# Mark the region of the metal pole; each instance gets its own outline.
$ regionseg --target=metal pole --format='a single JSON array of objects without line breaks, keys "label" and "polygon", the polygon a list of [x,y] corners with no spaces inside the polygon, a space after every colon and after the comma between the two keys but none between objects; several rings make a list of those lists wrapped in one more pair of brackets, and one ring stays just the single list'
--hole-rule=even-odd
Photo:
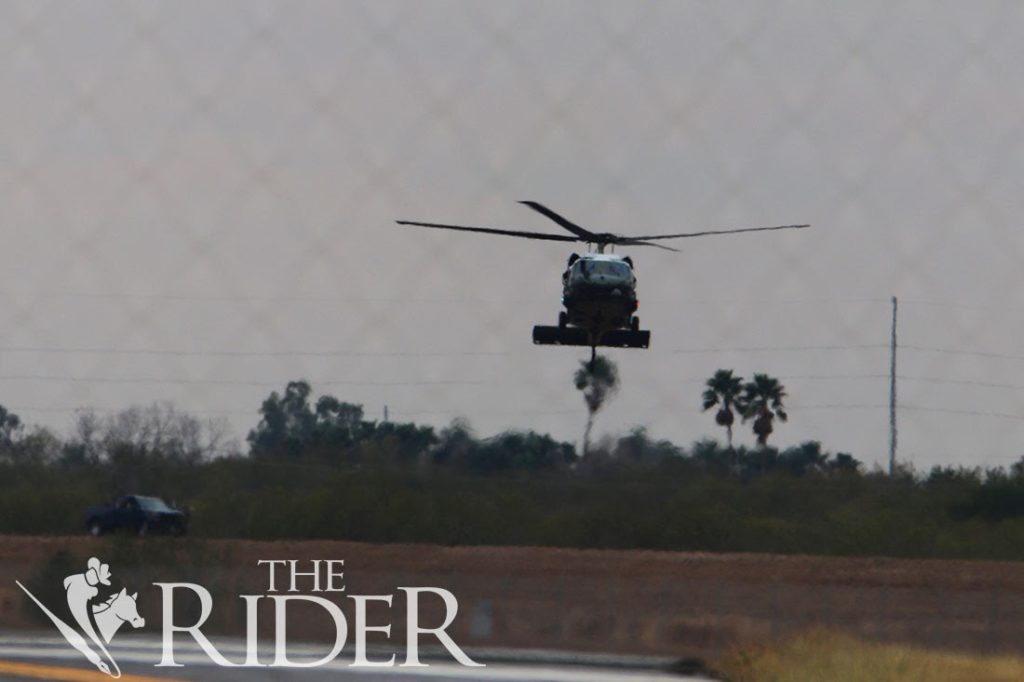
[{"label": "metal pole", "polygon": [[897,343],[897,298],[892,296],[892,315],[890,357],[890,384],[889,407],[890,435],[889,470],[889,475],[891,476],[895,473],[897,440],[896,402],[897,398],[896,387],[896,365]]}]

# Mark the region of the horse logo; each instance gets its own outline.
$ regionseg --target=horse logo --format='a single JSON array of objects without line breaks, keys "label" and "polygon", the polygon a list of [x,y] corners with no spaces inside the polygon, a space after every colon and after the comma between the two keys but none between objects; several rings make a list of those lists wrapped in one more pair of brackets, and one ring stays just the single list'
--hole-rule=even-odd
[{"label": "horse logo", "polygon": [[14,581],[36,605],[46,614],[69,643],[102,672],[116,679],[121,676],[120,669],[109,653],[106,647],[121,626],[128,622],[134,629],[144,626],[145,620],[138,614],[136,601],[137,593],[128,596],[125,588],[99,603],[89,603],[100,594],[98,585],[110,586],[110,567],[93,556],[88,561],[85,573],[68,576],[64,582],[69,609],[79,629],[67,624],[46,607],[20,581]]}]

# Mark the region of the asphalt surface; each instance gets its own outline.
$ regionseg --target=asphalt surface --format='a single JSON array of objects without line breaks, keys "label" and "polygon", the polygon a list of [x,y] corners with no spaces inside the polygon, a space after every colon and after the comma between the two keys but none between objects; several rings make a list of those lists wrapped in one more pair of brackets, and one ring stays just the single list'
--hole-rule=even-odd
[{"label": "asphalt surface", "polygon": [[[468,655],[487,667],[468,668],[425,650],[421,650],[421,660],[428,667],[351,668],[351,653],[348,649],[332,661],[316,668],[228,668],[215,665],[191,638],[179,636],[175,641],[174,658],[184,667],[168,668],[155,667],[161,656],[161,643],[158,637],[145,636],[116,638],[109,647],[111,655],[121,668],[123,682],[137,682],[174,680],[204,682],[278,681],[317,682],[328,680],[359,680],[365,682],[424,680],[450,680],[488,682],[498,680],[540,682],[637,682],[664,680],[679,682],[706,682],[706,678],[676,675],[665,670],[670,661],[665,659],[574,654],[551,652],[522,652],[487,650],[467,650]],[[74,682],[101,682],[112,678],[100,672],[60,636],[13,634],[0,634],[0,681],[34,679],[63,680]],[[288,644],[289,659],[297,661],[314,661],[325,655],[330,648],[325,644]],[[219,639],[213,644],[229,661],[244,660],[244,641]],[[273,642],[260,642],[260,661],[273,660]],[[379,649],[368,652],[369,660],[386,660],[391,653]],[[396,664],[403,661],[403,651],[396,658]]]}]

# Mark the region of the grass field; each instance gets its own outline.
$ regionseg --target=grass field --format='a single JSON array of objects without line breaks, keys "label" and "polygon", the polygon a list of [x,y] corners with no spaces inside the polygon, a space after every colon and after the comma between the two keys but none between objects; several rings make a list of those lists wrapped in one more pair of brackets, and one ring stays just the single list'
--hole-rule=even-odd
[{"label": "grass field", "polygon": [[900,682],[1007,682],[1024,680],[1024,659],[1006,656],[990,656],[944,652],[906,646],[868,642],[824,631],[817,631],[791,638],[775,644],[739,649],[728,654],[719,663],[717,673],[730,682]]},{"label": "grass field", "polygon": [[[786,642],[774,648],[748,649],[727,659],[736,680],[899,680],[1024,679],[1024,669],[1017,669],[1006,677],[981,677],[969,666],[986,659],[930,658],[941,671],[969,670],[960,677],[938,677],[927,668],[917,677],[887,677],[870,668],[859,677],[830,674],[828,666],[851,665],[855,661],[920,663],[904,650],[879,650],[863,656],[855,639],[820,642],[787,639],[820,629],[848,634],[862,642],[881,641],[916,647],[916,651],[955,651],[1018,654],[1024,637],[1024,574],[1019,563],[1007,562],[568,549],[544,547],[457,547],[405,544],[376,544],[329,540],[269,541],[114,536],[0,537],[0,631],[49,627],[13,582],[20,579],[46,602],[58,604],[64,599],[62,578],[81,569],[92,555],[109,562],[115,583],[138,591],[140,614],[153,624],[160,623],[162,594],[153,582],[197,582],[211,591],[215,604],[207,629],[213,634],[243,635],[245,622],[239,595],[267,593],[267,571],[256,562],[268,559],[344,559],[346,594],[394,594],[399,586],[442,586],[456,594],[461,608],[453,626],[457,641],[469,646],[526,648],[698,658],[713,665],[748,643]],[[322,640],[328,623],[299,617],[287,629],[299,639]],[[760,670],[770,670],[777,658],[790,667],[791,677],[753,676],[739,664],[756,658]],[[395,616],[392,637],[400,639],[405,620]],[[792,661],[805,661],[810,668],[800,677]],[[341,598],[343,611],[350,617],[351,600]],[[791,653],[799,645],[815,654]],[[269,629],[273,618],[260,620]]]}]

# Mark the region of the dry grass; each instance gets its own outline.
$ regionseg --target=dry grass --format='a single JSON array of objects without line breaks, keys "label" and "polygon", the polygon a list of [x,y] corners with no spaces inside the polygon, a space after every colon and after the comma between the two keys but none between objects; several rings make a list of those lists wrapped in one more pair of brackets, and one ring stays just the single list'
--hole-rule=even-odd
[{"label": "dry grass", "polygon": [[[467,645],[683,656],[715,661],[737,643],[766,641],[824,628],[862,639],[914,645],[920,651],[1020,652],[1024,636],[1024,574],[1021,563],[635,551],[581,550],[538,547],[450,547],[334,541],[261,541],[104,537],[0,537],[0,630],[37,627],[35,606],[29,607],[13,579],[30,580],[45,570],[58,551],[70,552],[76,566],[95,555],[110,563],[116,579],[139,591],[142,616],[159,623],[161,594],[154,581],[198,581],[213,592],[216,605],[209,626],[217,634],[243,634],[244,609],[236,608],[239,594],[263,594],[267,586],[266,569],[256,565],[260,559],[345,559],[345,585],[349,594],[392,594],[401,585],[443,586],[457,595],[461,609],[453,627],[456,640]],[[298,638],[321,640],[329,630],[315,619],[298,619],[288,630]],[[842,680],[813,668],[802,677],[734,677],[738,680]],[[882,677],[870,672],[849,679],[982,679],[972,672],[957,676]],[[476,635],[469,625],[490,613],[489,634]],[[1024,671],[1010,667],[1007,676],[986,678],[1024,680]],[[941,668],[956,672],[962,664],[942,658]],[[396,639],[404,618],[392,619]],[[59,592],[60,579],[48,581]]]},{"label": "dry grass", "polygon": [[823,631],[817,631],[794,637],[779,643],[740,649],[727,654],[718,664],[718,674],[732,682],[1015,682],[1024,680],[1024,659],[1006,656],[989,656],[935,651],[907,646],[875,643]]}]

